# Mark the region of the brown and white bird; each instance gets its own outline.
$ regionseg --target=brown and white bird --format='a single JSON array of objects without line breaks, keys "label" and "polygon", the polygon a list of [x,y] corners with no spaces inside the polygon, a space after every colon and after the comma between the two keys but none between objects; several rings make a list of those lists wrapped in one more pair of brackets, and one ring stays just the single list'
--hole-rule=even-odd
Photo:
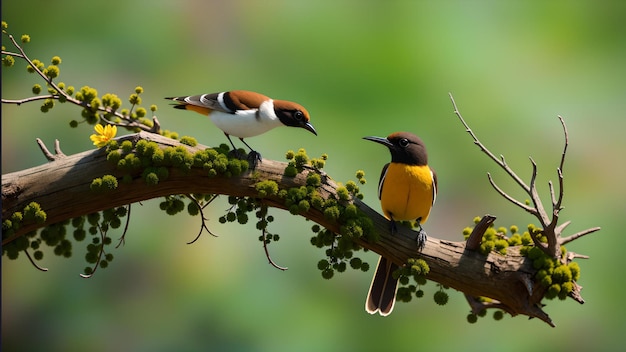
[{"label": "brown and white bird", "polygon": [[297,127],[303,128],[316,135],[316,130],[310,122],[310,116],[307,110],[301,105],[294,102],[282,100],[275,100],[256,92],[241,90],[224,92],[198,95],[164,98],[177,102],[174,108],[194,111],[208,116],[215,125],[223,131],[237,154],[237,150],[230,137],[231,135],[239,138],[250,150],[248,158],[255,166],[261,159],[261,155],[253,149],[243,139],[262,134],[272,129],[280,126]]}]

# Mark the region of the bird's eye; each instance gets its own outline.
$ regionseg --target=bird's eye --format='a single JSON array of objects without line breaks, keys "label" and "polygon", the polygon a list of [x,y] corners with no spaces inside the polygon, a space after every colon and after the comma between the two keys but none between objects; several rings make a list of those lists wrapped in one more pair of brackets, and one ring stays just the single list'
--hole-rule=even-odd
[{"label": "bird's eye", "polygon": [[296,110],[293,115],[296,120],[300,121],[304,119],[304,115],[302,111],[298,110]]},{"label": "bird's eye", "polygon": [[408,139],[404,138],[399,140],[399,145],[402,147],[407,147],[410,143]]}]

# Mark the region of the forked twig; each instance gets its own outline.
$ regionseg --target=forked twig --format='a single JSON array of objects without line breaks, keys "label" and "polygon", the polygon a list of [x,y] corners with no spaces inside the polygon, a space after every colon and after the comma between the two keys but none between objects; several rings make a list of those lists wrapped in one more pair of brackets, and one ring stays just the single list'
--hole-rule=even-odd
[{"label": "forked twig", "polygon": [[[582,231],[574,235],[565,238],[561,238],[562,231],[569,222],[563,224],[558,227],[559,214],[562,209],[562,204],[564,192],[564,183],[563,170],[569,139],[567,128],[563,118],[558,114],[559,120],[563,128],[564,138],[564,144],[557,172],[559,189],[557,194],[553,182],[549,182],[550,195],[552,208],[552,214],[548,214],[541,200],[536,186],[537,172],[537,166],[534,160],[530,158],[532,169],[531,179],[528,185],[507,165],[505,158],[501,155],[499,159],[487,148],[480,141],[469,126],[465,121],[458,109],[455,100],[450,92],[449,96],[452,102],[455,114],[460,120],[474,141],[474,143],[510,176],[528,195],[532,203],[532,207],[516,199],[505,192],[496,184],[489,172],[488,177],[490,183],[495,190],[508,201],[536,217],[543,229],[531,235],[535,244],[551,257],[558,257],[561,245],[571,241],[582,236],[599,230],[601,228],[594,228]],[[547,241],[547,245],[543,243],[539,240],[539,235],[545,235]]]},{"label": "forked twig", "polygon": [[55,140],[55,154],[52,154],[40,138],[37,138],[36,141],[41,150],[48,161],[52,162],[64,157],[66,157],[66,155],[61,151],[60,144],[59,140]]},{"label": "forked twig", "polygon": [[203,209],[208,205],[214,200],[216,199],[218,195],[213,195],[204,205],[200,205],[197,199],[192,196],[193,195],[187,194],[185,196],[195,203],[199,211],[201,218],[201,225],[200,230],[197,236],[191,241],[186,244],[192,244],[196,242],[200,237],[203,231],[205,230],[211,235],[215,237],[219,237],[212,233],[206,224],[209,219],[204,216]]}]

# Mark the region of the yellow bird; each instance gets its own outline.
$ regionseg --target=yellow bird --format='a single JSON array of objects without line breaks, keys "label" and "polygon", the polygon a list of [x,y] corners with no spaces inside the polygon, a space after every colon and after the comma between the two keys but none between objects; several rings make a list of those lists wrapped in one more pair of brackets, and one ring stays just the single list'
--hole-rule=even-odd
[{"label": "yellow bird", "polygon": [[[384,215],[390,220],[392,234],[396,231],[395,221],[417,221],[419,230],[417,239],[419,249],[423,248],[426,241],[426,234],[421,227],[427,220],[436,198],[437,190],[437,180],[435,171],[428,164],[427,152],[424,144],[420,138],[411,133],[405,132],[396,132],[386,138],[378,137],[364,137],[364,139],[382,144],[389,148],[391,155],[391,162],[385,165],[382,170],[379,183],[378,193]],[[393,310],[397,288],[397,279],[392,278],[392,273],[399,267],[393,262],[381,256],[368,293],[365,308],[368,313],[373,314],[378,313],[383,316],[389,315]]]}]

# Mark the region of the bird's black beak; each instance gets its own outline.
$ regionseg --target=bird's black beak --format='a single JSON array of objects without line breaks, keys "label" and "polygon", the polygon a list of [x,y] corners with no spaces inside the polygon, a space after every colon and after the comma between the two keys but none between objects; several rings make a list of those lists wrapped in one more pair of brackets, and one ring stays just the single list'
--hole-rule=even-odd
[{"label": "bird's black beak", "polygon": [[386,138],[373,136],[366,136],[368,137],[363,137],[363,139],[375,142],[387,146],[388,148],[392,148],[394,147],[392,143]]},{"label": "bird's black beak", "polygon": [[301,127],[307,130],[317,136],[317,133],[315,129],[311,123],[307,122],[303,124],[302,125]]}]

